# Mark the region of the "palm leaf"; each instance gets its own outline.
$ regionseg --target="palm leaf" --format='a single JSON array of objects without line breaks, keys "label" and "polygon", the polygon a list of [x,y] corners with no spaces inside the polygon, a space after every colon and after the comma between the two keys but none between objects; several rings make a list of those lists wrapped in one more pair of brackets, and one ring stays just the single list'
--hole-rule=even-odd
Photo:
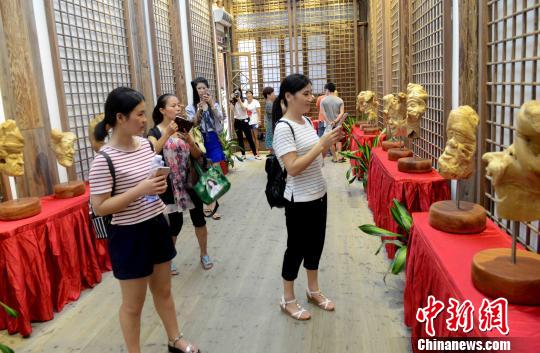
[{"label": "palm leaf", "polygon": [[0,343],[0,352],[5,353],[14,353],[13,349],[11,349],[11,348]]},{"label": "palm leaf", "polygon": [[398,240],[383,240],[381,243],[381,244],[375,253],[375,255],[378,255],[379,253],[386,244],[393,244],[399,247],[403,246],[404,245],[403,242],[402,242]]},{"label": "palm leaf", "polygon": [[403,229],[409,234],[412,224],[412,218],[410,214],[407,210],[398,200],[394,198],[393,201],[394,205],[398,211],[399,215]]},{"label": "palm leaf", "polygon": [[394,259],[392,263],[391,271],[392,273],[397,275],[398,274],[405,268],[407,252],[407,246],[401,246],[403,247],[399,247],[395,255]]},{"label": "palm leaf", "polygon": [[359,229],[363,231],[365,233],[369,235],[378,236],[400,237],[401,237],[401,235],[376,226],[371,224],[365,224],[360,226],[359,225]]},{"label": "palm leaf", "polygon": [[15,318],[18,316],[18,312],[5,304],[1,302],[0,301],[0,306],[3,307],[3,308],[9,316],[11,316]]},{"label": "palm leaf", "polygon": [[349,178],[348,183],[351,184],[356,180],[357,176],[353,176],[354,177],[350,179]]}]

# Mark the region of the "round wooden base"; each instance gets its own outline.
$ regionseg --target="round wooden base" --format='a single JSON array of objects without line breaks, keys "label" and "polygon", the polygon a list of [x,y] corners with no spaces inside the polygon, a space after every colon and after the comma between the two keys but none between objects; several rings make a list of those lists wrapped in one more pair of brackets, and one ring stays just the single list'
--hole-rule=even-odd
[{"label": "round wooden base", "polygon": [[540,255],[525,251],[517,250],[517,260],[515,265],[511,261],[511,249],[507,248],[497,248],[480,251],[474,255],[472,266],[472,279],[476,288],[483,293],[493,298],[503,297],[507,299],[509,303],[523,305],[540,305]]},{"label": "round wooden base", "polygon": [[364,134],[367,135],[378,135],[380,132],[379,128],[375,127],[371,127],[367,128],[364,128]]},{"label": "round wooden base", "polygon": [[397,148],[404,147],[404,146],[403,142],[397,141],[383,141],[382,144],[382,149],[385,151],[387,151],[392,148]]},{"label": "round wooden base", "polygon": [[0,220],[5,221],[10,221],[22,219],[30,217],[39,214],[41,211],[41,206],[40,199],[36,197],[29,197],[27,198],[22,198],[14,200],[7,201],[0,204]]},{"label": "round wooden base", "polygon": [[364,121],[359,121],[355,123],[355,126],[360,127],[358,128],[363,129],[364,126],[369,126],[370,124],[368,122]]},{"label": "round wooden base", "polygon": [[86,191],[85,183],[81,181],[71,181],[54,185],[54,193],[55,198],[62,199],[70,198],[74,197],[79,196],[85,193]]},{"label": "round wooden base", "polygon": [[432,168],[431,160],[411,157],[406,157],[398,159],[398,171],[406,173],[416,173],[414,174],[422,173],[426,173],[431,172]]},{"label": "round wooden base", "polygon": [[473,234],[482,232],[486,226],[486,210],[481,206],[474,203],[464,201],[460,201],[460,208],[458,209],[455,201],[439,201],[431,204],[429,211],[429,224],[434,228],[448,233],[465,234]]},{"label": "round wooden base", "polygon": [[403,149],[399,148],[392,148],[388,150],[388,159],[391,161],[396,161],[400,159],[401,158],[407,157],[411,157],[413,156],[413,152],[411,150],[404,148]]}]

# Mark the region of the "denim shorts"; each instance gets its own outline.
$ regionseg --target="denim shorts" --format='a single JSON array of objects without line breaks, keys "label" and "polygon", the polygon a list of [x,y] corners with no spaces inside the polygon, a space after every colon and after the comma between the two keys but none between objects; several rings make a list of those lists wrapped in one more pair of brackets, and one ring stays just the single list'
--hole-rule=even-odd
[{"label": "denim shorts", "polygon": [[127,225],[110,225],[109,230],[108,247],[113,270],[114,277],[120,280],[136,279],[146,277],[152,274],[154,265],[170,261],[176,256],[176,250],[171,237],[168,224],[163,214],[161,214],[150,219],[137,224]]}]

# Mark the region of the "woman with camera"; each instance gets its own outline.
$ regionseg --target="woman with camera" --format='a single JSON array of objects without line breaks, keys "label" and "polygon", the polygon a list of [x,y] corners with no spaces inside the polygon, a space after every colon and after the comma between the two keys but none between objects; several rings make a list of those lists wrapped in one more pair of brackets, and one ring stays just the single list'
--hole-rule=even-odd
[{"label": "woman with camera", "polygon": [[[203,209],[203,203],[192,189],[193,181],[196,177],[191,163],[193,159],[198,159],[202,153],[189,131],[177,131],[184,126],[189,126],[189,124],[180,125],[183,113],[183,107],[176,96],[169,94],[164,94],[158,98],[157,103],[152,114],[155,126],[149,131],[148,138],[153,145],[155,152],[164,156],[165,164],[171,168],[168,181],[169,186],[166,192],[160,196],[167,207],[165,212],[168,216],[170,232],[175,244],[183,225],[183,211],[189,210],[191,218],[199,245],[201,266],[206,270],[212,268],[213,264],[207,252],[207,229]],[[176,266],[171,266],[171,274],[178,274]],[[180,124],[175,123],[176,119]]]},{"label": "woman with camera", "polygon": [[[193,93],[193,104],[188,106],[186,110],[189,120],[193,121],[196,126],[198,125],[203,137],[206,157],[211,160],[214,165],[219,165],[221,161],[225,160],[222,146],[218,135],[223,129],[223,116],[220,105],[214,100],[209,91],[209,83],[204,77],[199,77],[191,82]],[[207,206],[204,210],[205,216],[210,217],[216,220],[221,219],[221,215],[216,212],[219,204],[217,202]]]},{"label": "woman with camera", "polygon": [[231,97],[230,102],[232,106],[234,118],[234,126],[238,141],[239,147],[240,145],[242,155],[245,156],[245,152],[243,135],[245,135],[247,139],[253,154],[256,159],[261,159],[257,152],[255,144],[253,139],[251,130],[249,122],[247,101],[245,103],[242,93],[241,89],[235,89]]}]

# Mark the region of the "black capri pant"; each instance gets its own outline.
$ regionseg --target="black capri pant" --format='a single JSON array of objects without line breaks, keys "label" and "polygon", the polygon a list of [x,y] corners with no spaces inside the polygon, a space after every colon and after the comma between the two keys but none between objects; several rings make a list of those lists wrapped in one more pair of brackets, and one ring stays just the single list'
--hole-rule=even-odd
[{"label": "black capri pant", "polygon": [[[196,207],[190,210],[189,209],[190,217],[195,228],[206,226],[206,222],[203,210],[203,203],[194,191],[193,193],[192,190],[188,190],[191,199],[195,206]],[[175,212],[167,215],[168,216],[169,230],[171,236],[178,236],[183,226],[183,212]]]},{"label": "black capri pant", "polygon": [[244,142],[243,135],[245,135],[247,139],[253,154],[257,155],[256,148],[254,141],[252,137],[251,128],[249,124],[249,119],[245,119],[241,120],[237,119],[234,119],[234,126],[235,130],[238,140],[238,144],[242,151],[241,150],[242,155],[245,155]]},{"label": "black capri pant", "polygon": [[282,274],[283,279],[289,281],[293,281],[297,278],[299,269],[302,262],[307,270],[317,270],[323,249],[325,240],[327,213],[327,194],[321,198],[310,202],[289,202],[285,207],[286,224],[288,237],[287,242],[287,248],[284,255]]}]

